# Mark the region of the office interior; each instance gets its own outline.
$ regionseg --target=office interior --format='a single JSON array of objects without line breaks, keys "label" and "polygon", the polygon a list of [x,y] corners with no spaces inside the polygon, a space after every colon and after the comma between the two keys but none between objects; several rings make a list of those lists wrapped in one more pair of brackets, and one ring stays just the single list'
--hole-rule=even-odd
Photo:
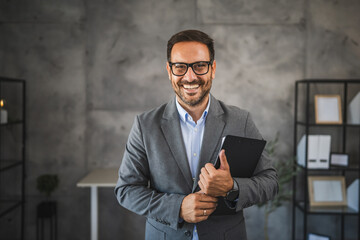
[{"label": "office interior", "polygon": [[[276,1],[250,0],[187,0],[183,1],[171,0],[97,1],[93,0],[53,1],[36,0],[30,1],[1,0],[0,5],[0,63],[2,118],[7,114],[7,121],[1,123],[0,162],[0,239],[38,239],[42,232],[49,239],[93,239],[94,234],[100,239],[144,239],[146,219],[125,209],[118,204],[114,192],[117,170],[121,163],[126,141],[136,115],[169,101],[174,95],[166,70],[166,43],[174,33],[187,29],[198,29],[207,33],[215,40],[215,55],[217,69],[211,92],[217,98],[224,102],[250,111],[257,126],[268,143],[277,139],[274,162],[294,161],[300,140],[306,130],[306,83],[299,83],[296,93],[296,81],[316,80],[309,88],[309,124],[315,124],[316,113],[314,95],[340,95],[342,122],[318,128],[308,134],[331,134],[330,152],[348,154],[348,167],[353,167],[351,171],[310,171],[300,166],[299,174],[345,176],[345,191],[360,175],[360,122],[349,123],[348,109],[360,90],[360,2],[356,0],[298,0]],[[307,239],[314,233],[325,239],[360,239],[359,210],[349,210],[328,214],[307,214],[295,205],[291,194],[288,198],[266,218],[265,208],[256,205],[244,210],[248,239],[253,240],[269,238],[278,240]],[[283,185],[290,191],[297,189],[297,198],[309,197],[304,187],[307,181],[305,177]],[[50,196],[39,190],[39,176],[56,174],[56,178],[44,180],[43,185],[55,180],[57,186]],[[53,201],[49,216],[39,210],[45,201]],[[95,183],[85,177],[94,172],[98,174]],[[353,198],[359,198],[359,187],[354,187]],[[297,115],[303,123],[298,126],[295,120]],[[6,162],[14,154],[13,162]],[[360,110],[355,104],[353,112]],[[12,206],[10,200],[18,200]],[[345,136],[347,146],[341,139]],[[297,102],[299,106],[295,115]]]}]

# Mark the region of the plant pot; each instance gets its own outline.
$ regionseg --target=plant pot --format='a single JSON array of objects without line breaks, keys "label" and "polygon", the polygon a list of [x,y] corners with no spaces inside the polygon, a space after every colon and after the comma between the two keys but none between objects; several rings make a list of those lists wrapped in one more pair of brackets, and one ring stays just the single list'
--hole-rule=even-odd
[{"label": "plant pot", "polygon": [[57,208],[57,202],[55,201],[45,201],[40,203],[39,203],[37,207],[37,217],[40,218],[50,218],[54,216],[56,216]]}]

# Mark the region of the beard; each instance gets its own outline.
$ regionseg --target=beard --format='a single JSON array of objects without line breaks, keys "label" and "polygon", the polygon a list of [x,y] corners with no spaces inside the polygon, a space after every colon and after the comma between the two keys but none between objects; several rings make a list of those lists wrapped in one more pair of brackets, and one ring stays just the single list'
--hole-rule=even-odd
[{"label": "beard", "polygon": [[[212,80],[210,76],[209,79],[206,81],[200,78],[197,79],[191,82],[185,81],[187,80],[182,80],[176,83],[171,79],[174,91],[175,91],[176,95],[180,98],[182,102],[191,107],[193,107],[199,105],[204,102],[204,101],[210,92],[210,91],[212,84]],[[184,84],[191,85],[199,85],[199,93],[195,93],[193,94],[184,92],[183,87]],[[195,94],[199,94],[199,96],[195,98],[191,97],[197,95]]]}]

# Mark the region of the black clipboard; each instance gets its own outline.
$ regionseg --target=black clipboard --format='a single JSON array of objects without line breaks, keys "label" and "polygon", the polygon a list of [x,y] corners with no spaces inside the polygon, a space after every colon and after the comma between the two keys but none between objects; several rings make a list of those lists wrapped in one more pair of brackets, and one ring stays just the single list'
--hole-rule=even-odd
[{"label": "black clipboard", "polygon": [[[225,154],[227,158],[228,163],[230,167],[230,172],[232,177],[244,178],[248,178],[252,177],[259,160],[266,145],[266,141],[262,140],[249,138],[227,135],[223,141],[222,146],[219,152],[223,149],[225,149]],[[212,215],[230,215],[236,213],[235,208],[230,208],[225,201],[223,197],[218,197],[218,205],[216,209]],[[220,166],[220,160],[219,155],[214,166],[217,170]]]},{"label": "black clipboard", "polygon": [[[259,160],[266,144],[266,141],[264,140],[227,135],[224,140],[221,148],[219,152],[223,149],[225,149],[225,154],[230,167],[231,177],[250,178],[253,174]],[[214,166],[217,170],[220,166],[220,160],[219,155]]]}]

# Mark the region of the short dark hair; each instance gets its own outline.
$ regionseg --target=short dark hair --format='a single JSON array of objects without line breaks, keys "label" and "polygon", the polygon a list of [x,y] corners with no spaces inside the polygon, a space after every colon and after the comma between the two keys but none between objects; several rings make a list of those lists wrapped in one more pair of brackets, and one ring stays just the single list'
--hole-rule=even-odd
[{"label": "short dark hair", "polygon": [[211,38],[205,33],[198,30],[187,30],[177,33],[170,38],[167,45],[167,59],[170,63],[171,59],[171,52],[174,45],[179,42],[189,42],[193,41],[202,43],[206,45],[207,45],[209,52],[210,58],[210,62],[212,63],[214,59],[215,55],[214,44],[214,40]]}]

